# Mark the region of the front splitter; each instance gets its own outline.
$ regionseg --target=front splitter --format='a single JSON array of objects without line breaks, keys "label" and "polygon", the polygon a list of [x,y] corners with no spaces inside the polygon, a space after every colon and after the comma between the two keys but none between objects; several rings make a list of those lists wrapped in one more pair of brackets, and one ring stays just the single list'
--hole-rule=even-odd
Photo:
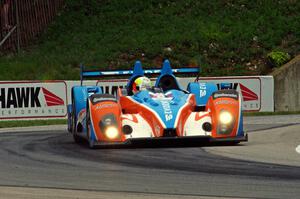
[{"label": "front splitter", "polygon": [[198,136],[176,137],[166,137],[144,138],[130,138],[123,142],[98,142],[94,143],[94,147],[97,148],[139,148],[146,147],[144,148],[167,147],[187,147],[204,146],[223,145],[230,144],[230,145],[248,141],[248,136],[246,133],[244,136],[234,137],[218,138],[214,138],[210,136]]}]

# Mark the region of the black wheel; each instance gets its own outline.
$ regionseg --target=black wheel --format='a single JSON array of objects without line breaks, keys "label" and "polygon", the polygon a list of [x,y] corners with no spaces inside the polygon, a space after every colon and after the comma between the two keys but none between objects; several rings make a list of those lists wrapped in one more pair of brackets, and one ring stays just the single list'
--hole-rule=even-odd
[{"label": "black wheel", "polygon": [[77,135],[76,124],[76,112],[75,99],[73,93],[72,94],[72,109],[71,118],[72,122],[71,129],[73,131],[71,131],[73,135],[74,142],[77,143],[82,143],[83,141],[83,139],[79,136]]},{"label": "black wheel", "polygon": [[76,143],[80,144],[83,143],[83,139],[79,136],[77,134],[73,134],[73,138],[75,142]]},{"label": "black wheel", "polygon": [[229,144],[234,146],[235,145],[239,145],[241,143],[238,141],[231,141],[233,142],[229,142]]},{"label": "black wheel", "polygon": [[239,145],[240,142],[238,141],[226,141],[228,142],[224,142],[223,145],[228,146],[234,146]]},{"label": "black wheel", "polygon": [[89,99],[87,100],[86,113],[86,123],[87,139],[89,147],[89,148],[93,149],[95,148],[94,141],[90,139],[90,128],[91,122],[90,118],[89,103]]}]

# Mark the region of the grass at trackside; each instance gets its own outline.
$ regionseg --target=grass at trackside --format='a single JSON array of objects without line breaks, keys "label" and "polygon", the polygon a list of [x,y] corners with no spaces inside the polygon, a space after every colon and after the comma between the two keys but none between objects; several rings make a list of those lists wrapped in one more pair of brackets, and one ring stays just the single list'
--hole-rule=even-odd
[{"label": "grass at trackside", "polygon": [[96,65],[105,69],[112,68],[131,67],[136,59],[141,59],[145,66],[158,66],[162,59],[169,58],[175,67],[201,65],[203,76],[232,75],[239,75],[263,73],[266,65],[265,60],[267,53],[277,49],[296,55],[300,53],[300,1],[294,0],[283,1],[275,0],[255,0],[251,1],[243,0],[234,1],[230,0],[223,1],[217,0],[204,1],[192,0],[151,0],[147,1],[133,0],[122,1],[118,0],[91,0],[87,1],[79,0],[67,0],[65,10],[57,16],[55,21],[34,45],[30,46],[18,55],[8,55],[0,57],[0,80],[10,80],[33,79],[45,80],[50,79],[79,79],[78,65],[82,62],[91,65]]},{"label": "grass at trackside", "polygon": [[[65,124],[65,125],[67,124],[67,120],[65,119],[54,119],[52,120],[29,120],[11,121],[0,121],[0,128],[18,127],[37,126],[52,125]],[[283,115],[300,114],[300,111],[295,111],[297,112],[249,112],[242,114],[245,116],[266,116],[279,115]]]},{"label": "grass at trackside", "polygon": [[62,124],[67,124],[67,120],[65,119],[54,119],[52,120],[26,120],[8,121],[0,121],[0,128],[20,127],[35,126],[55,125]]}]

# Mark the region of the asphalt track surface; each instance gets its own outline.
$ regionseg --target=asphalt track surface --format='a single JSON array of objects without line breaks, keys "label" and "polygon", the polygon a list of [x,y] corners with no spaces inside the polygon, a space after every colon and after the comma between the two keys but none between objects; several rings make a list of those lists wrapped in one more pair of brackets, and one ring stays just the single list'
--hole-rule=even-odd
[{"label": "asphalt track surface", "polygon": [[[19,133],[17,129],[3,130],[0,134],[0,198],[108,198],[228,198],[300,198],[300,168],[297,164],[297,159],[300,163],[300,155],[294,150],[281,151],[289,157],[286,162],[278,157],[273,157],[279,161],[272,161],[266,149],[258,147],[268,145],[268,139],[276,136],[276,143],[280,143],[280,139],[284,136],[286,146],[296,149],[287,140],[300,145],[300,120],[300,115],[290,116],[256,117],[246,118],[245,128],[249,133],[250,142],[236,146],[222,146],[204,147],[200,146],[186,147],[169,146],[169,147],[106,149],[90,150],[85,144],[79,145],[74,143],[71,135],[60,127],[47,130],[32,130],[28,128]],[[260,154],[260,158],[254,159]],[[234,156],[231,151],[235,151]]]}]

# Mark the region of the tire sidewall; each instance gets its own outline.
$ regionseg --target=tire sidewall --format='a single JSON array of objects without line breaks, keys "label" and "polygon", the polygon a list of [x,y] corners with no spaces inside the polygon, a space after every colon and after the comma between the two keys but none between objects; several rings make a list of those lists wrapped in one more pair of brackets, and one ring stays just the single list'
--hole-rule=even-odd
[{"label": "tire sidewall", "polygon": [[94,140],[92,140],[90,136],[91,136],[90,133],[90,127],[91,123],[90,116],[89,103],[89,99],[87,99],[86,114],[86,126],[87,140],[90,148],[94,148]]}]

